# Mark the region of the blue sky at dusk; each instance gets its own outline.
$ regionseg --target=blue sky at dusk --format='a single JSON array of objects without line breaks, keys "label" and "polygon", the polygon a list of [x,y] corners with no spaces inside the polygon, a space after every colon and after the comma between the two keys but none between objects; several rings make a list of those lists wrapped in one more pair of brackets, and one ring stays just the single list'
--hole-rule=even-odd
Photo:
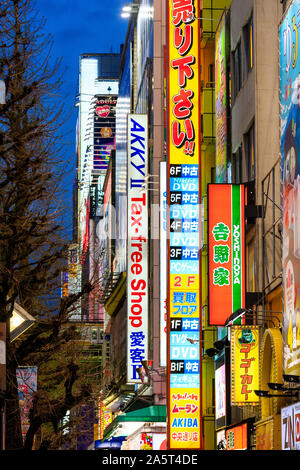
[{"label": "blue sky at dusk", "polygon": [[64,71],[62,88],[59,94],[63,97],[66,112],[70,117],[65,125],[65,149],[66,159],[72,162],[70,169],[71,173],[67,178],[66,184],[70,187],[70,194],[68,198],[72,199],[72,186],[74,177],[75,149],[75,130],[77,115],[77,109],[74,105],[78,87],[79,56],[84,53],[104,53],[111,52],[116,53],[120,51],[120,46],[125,40],[129,20],[120,17],[122,7],[128,2],[120,0],[34,0],[40,17],[45,17],[46,23],[44,30],[45,34],[51,34],[53,41],[53,61],[62,58],[61,70]]}]

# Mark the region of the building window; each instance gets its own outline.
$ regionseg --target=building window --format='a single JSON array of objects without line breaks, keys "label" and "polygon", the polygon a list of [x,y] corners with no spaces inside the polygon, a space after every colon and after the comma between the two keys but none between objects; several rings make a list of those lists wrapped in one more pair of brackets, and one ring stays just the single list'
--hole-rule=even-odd
[{"label": "building window", "polygon": [[215,84],[215,66],[214,64],[210,64],[208,70],[208,82],[207,86],[209,87],[213,87]]},{"label": "building window", "polygon": [[254,292],[256,291],[255,278],[255,248],[254,239],[252,239],[250,243],[248,243],[246,248],[247,252],[247,291],[250,292]]},{"label": "building window", "polygon": [[247,76],[248,74],[253,67],[254,63],[254,45],[253,24],[253,15],[251,15],[251,17],[247,24],[244,28],[244,38],[245,60],[245,70]]},{"label": "building window", "polygon": [[242,183],[242,146],[240,146],[236,152],[232,155],[232,180],[235,184],[239,184]]},{"label": "building window", "polygon": [[234,97],[236,97],[242,85],[242,75],[241,54],[241,41],[239,41],[233,53],[233,57],[234,75],[233,79],[234,83],[233,82],[234,92]]},{"label": "building window", "polygon": [[253,123],[251,127],[249,130],[245,135],[245,158],[247,174],[247,181],[251,181],[255,179],[256,170],[255,169],[255,132],[254,125]]}]

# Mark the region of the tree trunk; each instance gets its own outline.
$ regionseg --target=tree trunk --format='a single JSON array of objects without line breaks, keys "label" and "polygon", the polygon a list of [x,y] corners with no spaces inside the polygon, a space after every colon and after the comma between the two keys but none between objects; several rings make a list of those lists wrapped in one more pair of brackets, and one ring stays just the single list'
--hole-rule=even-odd
[{"label": "tree trunk", "polygon": [[6,450],[21,450],[23,447],[21,427],[21,423],[18,388],[16,374],[17,365],[14,359],[13,354],[12,347],[9,340],[9,331],[8,329],[7,340],[7,388],[6,411]]}]

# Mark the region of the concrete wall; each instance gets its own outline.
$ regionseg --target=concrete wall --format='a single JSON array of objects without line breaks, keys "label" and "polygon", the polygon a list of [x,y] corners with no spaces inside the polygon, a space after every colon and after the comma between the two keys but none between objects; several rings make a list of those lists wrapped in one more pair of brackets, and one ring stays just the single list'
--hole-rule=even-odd
[{"label": "concrete wall", "polygon": [[[233,52],[240,38],[241,40],[242,62],[242,87],[232,102],[232,152],[234,153],[240,145],[244,143],[244,137],[254,120],[255,123],[256,192],[256,204],[262,204],[262,190],[261,181],[271,169],[279,157],[280,148],[279,133],[280,128],[279,121],[279,104],[278,27],[282,10],[281,0],[233,0],[231,7],[231,52]],[[262,219],[257,219],[256,223],[248,233],[248,243],[254,250],[254,266],[248,266],[248,270],[255,282],[249,281],[252,290],[262,290],[262,258],[266,253],[262,253]],[[254,25],[254,66],[247,75],[245,71],[245,59],[243,29],[250,17],[253,11]],[[245,149],[243,149],[243,181],[246,181]],[[272,259],[272,245],[266,247],[268,262]],[[271,212],[266,215],[264,222],[266,227],[272,222]],[[277,181],[276,195],[280,195],[280,181]]]},{"label": "concrete wall", "polygon": [[[154,11],[153,26],[153,151],[150,172],[154,175],[160,175],[160,161],[164,160],[164,56],[164,46],[166,43],[166,20],[165,3],[160,0],[153,0]],[[159,228],[159,211],[157,210],[151,214],[152,250],[153,286],[152,300],[153,330],[153,340],[152,344],[153,350],[153,359],[154,367],[160,367],[160,277],[159,240],[157,236],[157,228]],[[155,404],[166,404],[166,383],[156,374],[153,384],[153,389],[155,396]],[[150,187],[157,190],[152,192],[152,204],[158,208],[159,202],[159,198],[158,185],[155,184]],[[150,181],[159,182],[159,176],[153,176]]]},{"label": "concrete wall", "polygon": [[255,95],[256,107],[255,111],[256,119],[256,134],[257,164],[257,174],[258,180],[262,179],[271,168],[279,157],[280,147],[279,94],[279,74],[278,27],[280,19],[281,6],[279,0],[256,0],[254,12],[255,24],[254,35],[255,33]]},{"label": "concrete wall", "polygon": [[[234,154],[242,142],[244,133],[248,130],[254,118],[255,112],[255,89],[254,70],[251,70],[246,78],[244,71],[243,49],[244,47],[242,29],[247,22],[253,8],[253,0],[233,0],[230,11],[230,30],[230,49],[232,53],[235,49],[237,44],[241,38],[242,60],[242,88],[232,102],[232,151]],[[231,61],[231,68],[233,71],[233,64]]]}]

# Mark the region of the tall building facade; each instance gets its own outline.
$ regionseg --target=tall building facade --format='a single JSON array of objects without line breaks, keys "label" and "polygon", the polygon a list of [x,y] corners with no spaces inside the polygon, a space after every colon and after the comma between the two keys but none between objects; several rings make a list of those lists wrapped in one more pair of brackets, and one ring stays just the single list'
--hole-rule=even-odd
[{"label": "tall building facade", "polygon": [[[99,445],[115,438],[123,449],[145,449],[268,450],[296,448],[297,386],[300,376],[298,364],[298,242],[297,75],[299,1],[263,0],[141,0],[133,2],[117,75],[98,78],[100,55],[83,55],[80,59],[80,79],[77,211],[78,235],[76,241],[81,255],[82,279],[96,279],[97,288],[87,305],[80,305],[82,320],[101,322],[103,344],[98,407]],[[103,154],[98,122],[108,118],[108,108],[115,112],[114,144]]]},{"label": "tall building facade", "polygon": [[[73,202],[73,239],[68,251],[68,265],[63,277],[62,296],[79,293],[88,281],[93,287],[92,291],[77,302],[70,316],[70,322],[75,323],[80,333],[79,341],[82,347],[78,361],[89,363],[90,372],[99,382],[103,366],[104,320],[104,308],[101,302],[102,292],[109,267],[108,245],[106,233],[103,227],[103,220],[107,224],[105,216],[105,207],[104,186],[106,175],[109,171],[110,154],[115,150],[116,130],[116,109],[120,61],[120,53],[86,53],[79,57],[79,86],[76,105],[78,109],[78,115],[76,133],[76,169]],[[95,424],[99,419],[98,401],[89,400],[88,402],[70,411],[70,418],[79,422],[75,433],[77,450],[84,450],[94,446],[94,442],[100,432]]]}]

